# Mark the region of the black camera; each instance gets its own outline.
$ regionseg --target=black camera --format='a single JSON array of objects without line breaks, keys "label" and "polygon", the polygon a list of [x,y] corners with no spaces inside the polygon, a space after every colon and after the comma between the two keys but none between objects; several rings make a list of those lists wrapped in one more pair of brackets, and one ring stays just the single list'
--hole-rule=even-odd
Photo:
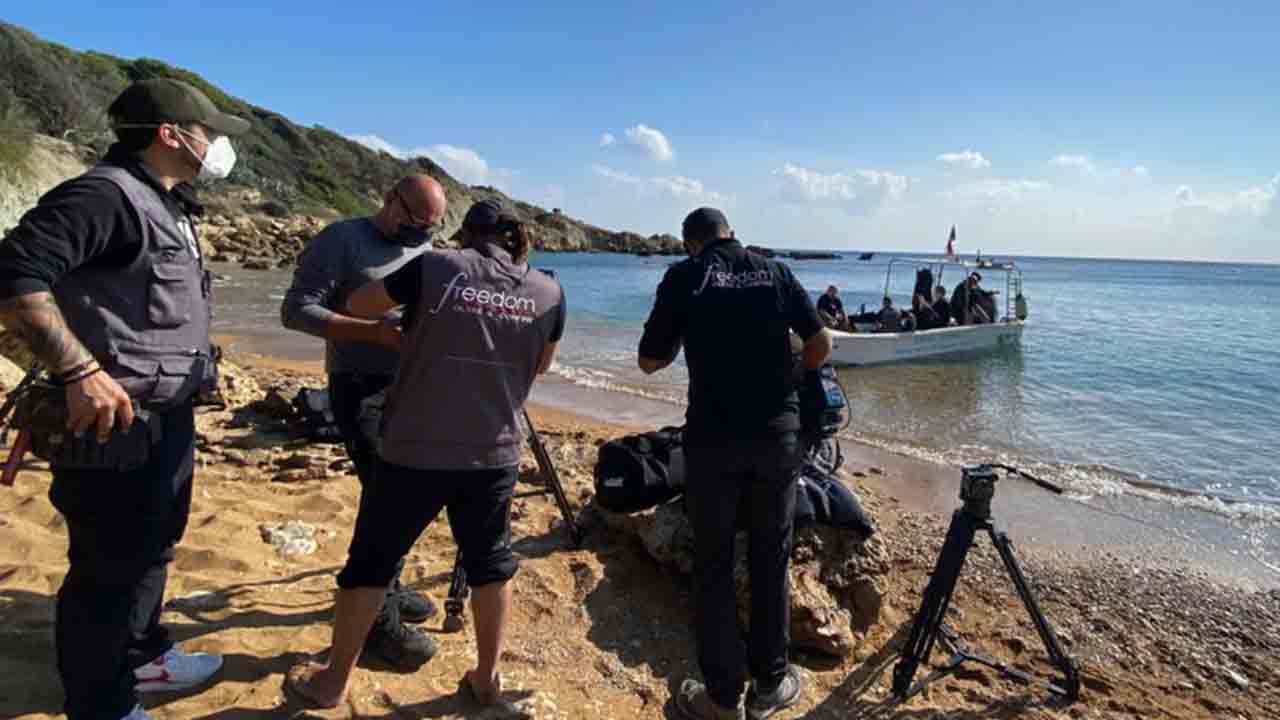
[{"label": "black camera", "polygon": [[847,397],[832,365],[826,364],[818,369],[805,371],[800,384],[799,391],[802,430],[807,434],[823,438],[834,436],[838,432],[845,427],[848,421],[848,406]]}]

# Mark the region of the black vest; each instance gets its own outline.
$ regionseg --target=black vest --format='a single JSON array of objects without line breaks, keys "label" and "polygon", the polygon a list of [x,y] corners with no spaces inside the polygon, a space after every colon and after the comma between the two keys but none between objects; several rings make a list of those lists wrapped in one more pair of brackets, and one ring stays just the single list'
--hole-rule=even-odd
[{"label": "black vest", "polygon": [[214,377],[214,368],[210,357],[211,285],[195,246],[194,230],[186,234],[156,190],[121,167],[103,164],[91,169],[85,176],[107,179],[121,189],[136,214],[141,230],[141,252],[124,268],[101,268],[82,266],[63,276],[52,290],[70,329],[126,392],[140,404],[162,407],[176,405],[188,399]]}]

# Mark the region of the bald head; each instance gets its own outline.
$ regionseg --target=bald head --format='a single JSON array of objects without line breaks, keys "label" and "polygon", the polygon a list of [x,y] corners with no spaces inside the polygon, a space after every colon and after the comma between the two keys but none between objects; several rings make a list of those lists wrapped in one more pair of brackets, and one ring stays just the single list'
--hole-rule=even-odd
[{"label": "bald head", "polygon": [[375,223],[384,235],[393,236],[403,228],[425,231],[437,226],[444,220],[447,209],[447,199],[443,187],[433,178],[425,174],[414,174],[403,177],[385,194],[383,206],[375,218]]},{"label": "bald head", "polygon": [[403,195],[415,217],[428,220],[433,225],[443,219],[447,209],[447,201],[444,189],[434,178],[425,174],[414,174],[402,178],[395,187],[396,191]]}]

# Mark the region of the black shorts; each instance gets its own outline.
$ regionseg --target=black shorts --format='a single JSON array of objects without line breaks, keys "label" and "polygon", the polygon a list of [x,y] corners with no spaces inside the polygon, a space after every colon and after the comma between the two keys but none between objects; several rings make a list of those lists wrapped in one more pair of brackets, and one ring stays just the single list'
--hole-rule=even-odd
[{"label": "black shorts", "polygon": [[478,470],[422,470],[404,467],[377,458],[372,478],[362,489],[359,511],[346,565],[337,577],[340,588],[386,587],[396,572],[396,566],[442,509],[446,509],[454,539],[462,553],[462,562],[469,584],[474,588],[514,577],[518,564],[511,549],[509,516],[513,492],[518,475],[518,467]]}]

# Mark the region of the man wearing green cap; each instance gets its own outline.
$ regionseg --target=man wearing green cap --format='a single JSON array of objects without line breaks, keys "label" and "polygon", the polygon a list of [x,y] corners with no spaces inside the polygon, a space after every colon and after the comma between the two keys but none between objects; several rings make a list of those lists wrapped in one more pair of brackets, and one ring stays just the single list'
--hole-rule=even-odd
[{"label": "man wearing green cap", "polygon": [[[48,192],[0,244],[0,321],[19,335],[65,393],[68,429],[78,437],[88,432],[109,450],[127,447],[133,455],[121,464],[52,460],[51,502],[65,517],[69,540],[69,570],[57,597],[56,649],[68,720],[146,720],[137,692],[188,689],[207,681],[223,664],[220,656],[179,651],[159,622],[169,563],[186,526],[191,501],[195,439],[193,399],[217,380],[209,337],[211,306],[209,274],[205,271],[191,217],[200,213],[190,182],[227,177],[236,158],[228,137],[248,131],[248,121],[222,113],[196,88],[173,79],[150,79],[130,85],[107,109],[118,140],[96,167]],[[145,450],[123,442],[134,422],[146,424],[151,439]]]}]

